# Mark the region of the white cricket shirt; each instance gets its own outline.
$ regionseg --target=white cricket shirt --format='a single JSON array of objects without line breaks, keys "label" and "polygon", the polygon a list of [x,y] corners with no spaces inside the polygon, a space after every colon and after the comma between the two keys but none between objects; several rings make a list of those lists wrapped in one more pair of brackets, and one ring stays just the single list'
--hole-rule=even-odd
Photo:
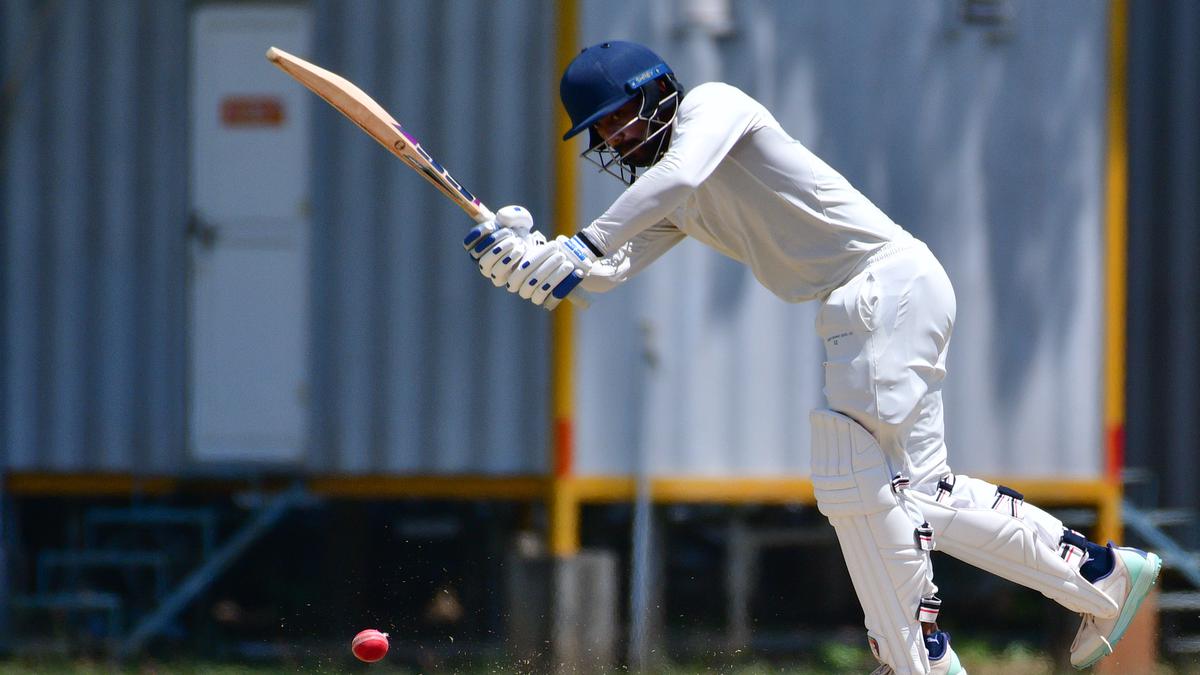
[{"label": "white cricket shirt", "polygon": [[848,181],[786,132],[765,107],[735,87],[722,83],[705,83],[688,92],[680,103],[668,151],[611,205],[605,213],[583,229],[586,236],[606,254],[582,285],[589,291],[603,292],[631,277],[684,237],[692,236],[729,257],[747,264],[761,283],[785,301],[800,302],[823,296],[848,280],[857,266],[884,244],[911,236],[851,185]]}]

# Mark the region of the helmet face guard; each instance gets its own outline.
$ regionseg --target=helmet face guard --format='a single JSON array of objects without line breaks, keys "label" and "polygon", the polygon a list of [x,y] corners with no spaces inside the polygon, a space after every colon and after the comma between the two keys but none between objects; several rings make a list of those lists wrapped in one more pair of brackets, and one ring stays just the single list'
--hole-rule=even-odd
[{"label": "helmet face guard", "polygon": [[[636,181],[639,169],[651,166],[659,160],[666,151],[677,114],[680,94],[680,88],[671,81],[674,90],[664,94],[657,89],[657,79],[639,90],[642,101],[637,113],[609,137],[602,137],[593,126],[590,130],[590,147],[579,155],[598,167],[602,171],[616,178],[626,185],[631,185]],[[644,122],[646,127],[643,138],[623,154],[608,142],[626,129],[639,122]],[[657,143],[650,160],[637,161],[633,156],[644,147]],[[653,89],[657,100],[648,95],[648,89]]]},{"label": "helmet face guard", "polygon": [[[657,54],[640,44],[618,41],[610,41],[591,46],[583,50],[564,71],[560,85],[560,96],[573,126],[562,136],[565,141],[585,130],[589,131],[590,146],[583,156],[626,184],[631,184],[636,177],[638,169],[649,166],[660,159],[669,143],[678,103],[684,92],[670,68]],[[638,112],[626,126],[641,122],[647,127],[644,136],[631,150],[620,153],[598,134],[595,124],[639,97],[641,102]],[[643,149],[656,142],[654,151],[648,160]]]}]

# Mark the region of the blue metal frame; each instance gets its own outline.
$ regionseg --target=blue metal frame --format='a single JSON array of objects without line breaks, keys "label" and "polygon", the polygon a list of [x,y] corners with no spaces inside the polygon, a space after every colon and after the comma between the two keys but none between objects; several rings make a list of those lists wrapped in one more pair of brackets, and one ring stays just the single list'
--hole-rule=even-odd
[{"label": "blue metal frame", "polygon": [[170,621],[192,601],[216,581],[225,570],[252,544],[264,535],[282,519],[292,508],[311,502],[313,498],[301,484],[297,484],[288,490],[268,498],[260,509],[227,540],[214,550],[212,554],[167,595],[159,607],[142,619],[132,630],[117,650],[117,658],[125,658],[139,651],[148,640],[166,628]]}]

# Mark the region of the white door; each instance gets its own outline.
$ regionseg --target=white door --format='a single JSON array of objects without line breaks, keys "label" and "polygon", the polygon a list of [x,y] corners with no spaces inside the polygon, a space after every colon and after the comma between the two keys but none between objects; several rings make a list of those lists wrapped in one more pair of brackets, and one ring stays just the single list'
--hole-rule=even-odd
[{"label": "white door", "polygon": [[303,459],[307,422],[309,275],[309,113],[312,94],[267,62],[265,52],[272,45],[303,56],[309,53],[311,22],[306,8],[286,5],[199,5],[191,16],[191,195],[193,211],[190,241],[189,450],[194,461],[212,463],[293,463]]}]

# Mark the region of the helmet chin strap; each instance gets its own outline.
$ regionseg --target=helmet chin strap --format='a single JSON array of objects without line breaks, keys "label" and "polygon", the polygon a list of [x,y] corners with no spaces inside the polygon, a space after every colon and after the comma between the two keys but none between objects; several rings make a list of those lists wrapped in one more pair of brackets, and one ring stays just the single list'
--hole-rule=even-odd
[{"label": "helmet chin strap", "polygon": [[[662,97],[648,113],[645,88],[640,91],[643,100],[638,113],[619,129],[609,136],[601,138],[600,142],[584,151],[580,156],[596,165],[602,171],[616,178],[626,185],[631,185],[636,181],[638,169],[651,166],[659,160],[666,151],[669,135],[667,131],[673,127],[678,111],[679,90]],[[627,152],[621,153],[609,144],[610,140],[640,120],[646,123],[646,133],[643,139]],[[657,139],[653,157],[648,162],[636,164],[630,159],[635,153]],[[668,105],[671,109],[670,119],[659,121],[659,116]]]}]

